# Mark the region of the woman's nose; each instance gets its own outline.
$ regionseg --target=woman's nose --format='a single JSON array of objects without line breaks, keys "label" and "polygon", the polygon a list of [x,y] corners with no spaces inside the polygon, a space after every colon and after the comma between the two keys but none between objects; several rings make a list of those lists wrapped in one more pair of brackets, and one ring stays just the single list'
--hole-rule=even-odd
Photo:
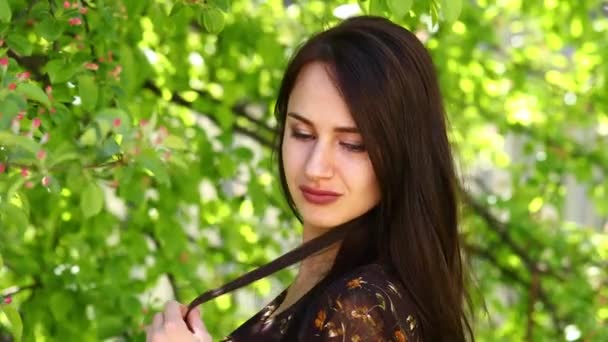
[{"label": "woman's nose", "polygon": [[334,171],[334,164],[332,152],[330,146],[326,143],[317,140],[314,147],[311,151],[305,167],[305,175],[310,179],[316,180],[317,179],[325,179],[333,177]]}]

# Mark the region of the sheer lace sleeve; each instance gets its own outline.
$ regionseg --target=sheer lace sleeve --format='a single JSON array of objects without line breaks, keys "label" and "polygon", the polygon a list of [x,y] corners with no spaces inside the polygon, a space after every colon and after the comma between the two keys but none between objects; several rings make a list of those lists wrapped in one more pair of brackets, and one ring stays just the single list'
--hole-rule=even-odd
[{"label": "sheer lace sleeve", "polygon": [[413,305],[407,298],[402,286],[397,285],[396,281],[390,279],[383,271],[367,269],[333,283],[309,309],[309,319],[303,324],[300,341],[419,341],[417,331],[419,329]]}]

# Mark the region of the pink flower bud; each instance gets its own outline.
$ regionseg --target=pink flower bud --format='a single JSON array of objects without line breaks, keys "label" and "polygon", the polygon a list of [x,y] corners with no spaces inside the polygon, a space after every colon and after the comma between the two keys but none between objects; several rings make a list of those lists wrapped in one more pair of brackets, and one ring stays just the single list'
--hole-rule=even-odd
[{"label": "pink flower bud", "polygon": [[50,109],[50,112],[51,114],[56,113],[56,109],[54,107]]},{"label": "pink flower bud", "polygon": [[66,1],[63,2],[63,5],[64,9],[69,9],[71,6],[70,2],[66,0]]},{"label": "pink flower bud", "polygon": [[8,66],[9,62],[9,59],[7,57],[4,57],[0,58],[0,66],[4,67]]},{"label": "pink flower bud", "polygon": [[39,127],[40,127],[41,123],[41,122],[40,118],[34,118],[34,120],[32,122],[32,127],[35,129]]},{"label": "pink flower bud", "polygon": [[82,24],[82,22],[80,18],[76,17],[69,19],[68,23],[72,26],[78,26]]},{"label": "pink flower bud", "polygon": [[0,39],[0,46],[1,48],[4,44],[4,40],[2,39]]},{"label": "pink flower bud", "polygon": [[140,121],[140,125],[141,127],[145,127],[149,122],[149,121],[145,119],[141,119]]},{"label": "pink flower bud", "polygon": [[18,113],[16,117],[17,120],[21,121],[24,117],[25,113],[22,111]]},{"label": "pink flower bud", "polygon": [[113,120],[113,125],[116,129],[117,128],[121,126],[121,119],[119,118],[117,118]]},{"label": "pink flower bud", "polygon": [[13,83],[11,83],[8,85],[8,89],[12,91],[16,89],[16,85],[13,81]]},{"label": "pink flower bud", "polygon": [[41,160],[45,159],[47,154],[46,151],[45,151],[41,149],[41,150],[38,151],[37,156],[38,159]]},{"label": "pink flower bud", "polygon": [[34,187],[34,183],[30,181],[26,181],[24,185],[26,187],[24,188],[30,189]]},{"label": "pink flower bud", "polygon": [[98,70],[99,67],[98,64],[90,62],[88,63],[86,63],[85,66],[86,69],[95,71]]},{"label": "pink flower bud", "polygon": [[45,89],[45,91],[47,94],[51,94],[52,92],[52,87],[51,85],[47,85]]},{"label": "pink flower bud", "polygon": [[79,5],[78,1],[74,1],[72,5],[72,8],[78,8],[79,6]]},{"label": "pink flower bud", "polygon": [[29,172],[27,168],[23,167],[21,170],[21,175],[25,178],[29,176]]},{"label": "pink flower bud", "polygon": [[51,178],[48,176],[44,176],[41,181],[41,183],[44,187],[48,187],[49,186],[51,182]]},{"label": "pink flower bud", "polygon": [[6,165],[4,163],[0,163],[0,174],[5,172],[6,169]]},{"label": "pink flower bud", "polygon": [[7,305],[12,303],[12,297],[8,296],[6,297],[5,297],[3,301],[5,305],[6,303]]},{"label": "pink flower bud", "polygon": [[16,74],[17,78],[22,81],[30,78],[31,74],[29,71],[25,71]]},{"label": "pink flower bud", "polygon": [[84,7],[81,7],[79,10],[80,13],[84,15],[86,15],[88,11],[88,8]]}]

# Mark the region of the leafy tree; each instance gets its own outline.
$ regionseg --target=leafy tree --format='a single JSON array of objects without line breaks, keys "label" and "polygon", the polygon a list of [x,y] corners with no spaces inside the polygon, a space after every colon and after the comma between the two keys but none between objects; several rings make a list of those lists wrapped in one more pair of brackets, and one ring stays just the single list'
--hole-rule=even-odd
[{"label": "leafy tree", "polygon": [[[564,1],[415,1],[373,0],[347,1],[164,0],[44,1],[0,0],[0,296],[0,335],[2,339],[57,340],[143,339],[143,328],[169,295],[183,302],[278,256],[298,243],[299,227],[282,200],[270,151],[275,124],[271,109],[286,60],[299,42],[359,5],[368,13],[388,16],[415,31],[432,53],[440,76],[463,180],[462,230],[472,272],[476,335],[479,340],[562,340],[600,341],[608,339],[608,237],[608,154],[604,151],[608,138],[607,3],[598,0]],[[229,332],[258,309],[293,278],[288,269],[233,294],[222,296],[203,307],[205,323],[216,338]],[[573,200],[587,202],[594,221],[573,220],[569,212]]]}]

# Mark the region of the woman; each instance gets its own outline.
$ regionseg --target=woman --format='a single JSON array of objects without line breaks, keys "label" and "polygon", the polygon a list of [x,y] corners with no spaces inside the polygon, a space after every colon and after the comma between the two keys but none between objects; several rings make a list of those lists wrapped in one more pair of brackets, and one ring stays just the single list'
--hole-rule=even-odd
[{"label": "woman", "polygon": [[176,302],[169,302],[163,313],[155,316],[152,326],[148,328],[148,339],[152,341],[210,340],[196,310],[188,311],[204,301],[242,286],[301,260],[297,278],[287,289],[226,339],[230,341],[465,341],[465,335],[473,336],[464,312],[465,289],[457,226],[457,188],[440,93],[432,62],[426,50],[411,32],[383,18],[357,16],[311,38],[297,52],[288,65],[278,96],[275,112],[279,123],[278,156],[282,187],[293,211],[303,223],[303,245],[273,262],[195,300],[188,308]]}]

